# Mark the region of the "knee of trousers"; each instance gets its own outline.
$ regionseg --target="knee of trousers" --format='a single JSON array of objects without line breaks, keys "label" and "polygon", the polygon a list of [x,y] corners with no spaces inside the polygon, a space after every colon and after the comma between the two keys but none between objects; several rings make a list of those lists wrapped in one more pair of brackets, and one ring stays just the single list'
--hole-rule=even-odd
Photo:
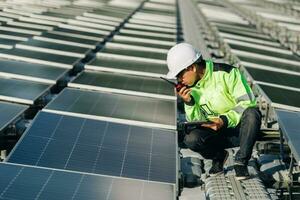
[{"label": "knee of trousers", "polygon": [[192,131],[184,137],[184,144],[190,149],[194,151],[197,151],[198,147],[200,146],[200,147],[204,145],[200,138],[200,137],[197,131]]},{"label": "knee of trousers", "polygon": [[195,129],[185,136],[184,140],[184,144],[190,149],[194,151],[199,152],[205,151],[209,148],[211,139],[213,136],[210,132],[204,131],[200,129]]},{"label": "knee of trousers", "polygon": [[249,124],[254,124],[252,125],[256,124],[260,125],[261,121],[261,114],[258,108],[247,108],[244,112],[242,116],[242,120],[246,120]]}]

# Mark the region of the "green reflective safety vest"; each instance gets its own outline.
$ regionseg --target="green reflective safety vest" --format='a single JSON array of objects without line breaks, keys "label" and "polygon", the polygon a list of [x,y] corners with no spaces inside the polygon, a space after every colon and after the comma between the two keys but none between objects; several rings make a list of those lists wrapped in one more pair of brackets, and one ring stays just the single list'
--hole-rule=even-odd
[{"label": "green reflective safety vest", "polygon": [[[242,115],[245,109],[249,107],[256,107],[256,100],[251,89],[246,80],[237,68],[233,67],[229,70],[214,70],[214,63],[210,60],[206,60],[206,68],[204,76],[191,88],[191,94],[195,102],[193,105],[185,104],[186,117],[188,121],[204,120],[208,119],[212,117],[218,117],[222,115],[226,117],[228,122],[227,127],[234,127],[238,125],[240,121]],[[214,115],[206,115],[208,114],[212,114]]]}]

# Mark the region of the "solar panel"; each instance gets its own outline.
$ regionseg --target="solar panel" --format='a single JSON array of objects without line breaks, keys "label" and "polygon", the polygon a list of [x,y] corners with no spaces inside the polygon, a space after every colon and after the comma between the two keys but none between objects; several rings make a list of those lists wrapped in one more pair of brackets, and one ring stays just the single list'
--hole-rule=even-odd
[{"label": "solar panel", "polygon": [[175,119],[176,103],[174,100],[158,99],[131,95],[117,94],[101,92],[96,92],[80,90],[76,89],[66,88],[52,101],[47,105],[45,109],[50,112],[63,113],[69,115],[78,115],[95,119],[103,119],[121,123],[127,123],[146,126],[163,128],[176,129],[176,117]]},{"label": "solar panel", "polygon": [[82,29],[84,30],[74,30],[66,28],[58,27],[57,27],[52,30],[54,31],[49,31],[50,33],[55,32],[55,33],[60,32],[58,33],[73,34],[78,34],[84,36],[95,37],[99,37],[100,40],[103,37],[107,36],[107,34],[103,34],[90,32],[86,30]]},{"label": "solar panel", "polygon": [[127,22],[124,27],[139,28],[143,29],[144,30],[152,30],[150,29],[157,30],[161,30],[162,32],[166,32],[174,34],[176,34],[176,28],[172,27],[168,27],[158,23],[159,24],[148,24],[146,23],[150,21],[146,21],[146,19],[144,24],[140,23],[132,22],[130,19],[128,24]]},{"label": "solar panel", "polygon": [[145,25],[145,24],[159,27],[164,27],[174,29],[176,29],[176,24],[172,24],[161,22],[156,22],[151,20],[139,19],[135,19],[133,15],[133,18],[131,18],[127,21],[132,24]]},{"label": "solar panel", "polygon": [[245,31],[230,29],[232,28],[220,28],[219,27],[217,28],[221,30],[219,31],[223,33],[228,33],[240,36],[247,36],[252,38],[261,39],[268,41],[272,41],[274,40],[269,37],[269,36],[261,34],[255,33],[254,35],[251,31],[250,33]]},{"label": "solar panel", "polygon": [[266,94],[271,100],[272,102],[284,105],[287,105],[296,107],[300,107],[300,101],[299,103],[300,96],[300,92],[286,89],[278,88],[265,85],[260,85],[260,86]]},{"label": "solar panel", "polygon": [[14,36],[19,37],[23,37],[27,38],[32,37],[32,34],[21,33],[15,32],[12,30],[10,31],[6,30],[8,31],[4,30],[0,30],[0,34],[2,34]]},{"label": "solar panel", "polygon": [[[291,74],[287,74],[279,72],[270,71],[266,70],[251,68],[246,67],[247,70],[253,78],[257,81],[262,81],[266,82],[271,83],[288,86],[300,88],[300,82],[299,80],[300,76],[295,75]],[[265,75],[268,74],[267,76]]]},{"label": "solar panel", "polygon": [[290,148],[294,156],[298,163],[299,166],[300,164],[300,145],[299,147],[300,141],[300,127],[299,123],[300,117],[300,113],[298,112],[293,112],[281,110],[276,110],[276,112],[278,120],[280,127],[285,139],[289,145]]},{"label": "solar panel", "polygon": [[[275,49],[270,50],[266,50],[253,47],[248,47],[244,45],[233,44],[229,43],[229,46],[234,49],[237,49],[242,51],[253,52],[258,54],[271,56],[274,57],[286,59],[293,60],[297,60],[297,57],[291,54],[293,53],[290,50],[289,54],[285,53],[282,52],[282,49],[275,47]],[[285,52],[288,52],[286,49]]]},{"label": "solar panel", "polygon": [[138,50],[132,50],[132,48],[129,52],[128,49],[115,48],[111,48],[105,47],[100,53],[101,55],[101,52],[113,54],[119,55],[136,56],[134,57],[150,58],[155,59],[166,60],[166,53],[161,53],[153,52]]},{"label": "solar panel", "polygon": [[154,26],[140,25],[136,25],[128,23],[126,24],[125,25],[126,29],[130,30],[141,31],[146,31],[150,33],[150,32],[157,33],[170,34],[170,37],[172,37],[176,34],[176,30],[172,29],[163,28],[159,28]]},{"label": "solar panel", "polygon": [[32,24],[28,24],[24,26],[23,26],[19,24],[15,23],[12,21],[13,22],[9,24],[5,24],[5,27],[12,28],[10,29],[18,28],[16,29],[21,29],[29,31],[35,31],[40,33],[46,30],[45,28],[37,27],[33,27]]},{"label": "solar panel", "polygon": [[[174,42],[176,41],[175,36],[171,37],[171,36],[167,38],[168,37],[162,37],[154,35],[146,35],[143,33],[138,34],[136,33],[120,32],[120,34],[118,35],[124,36],[141,38],[150,39],[165,41]],[[123,30],[122,28],[121,30]]]},{"label": "solar panel", "polygon": [[1,131],[10,123],[25,111],[28,107],[28,106],[16,104],[4,102],[0,102],[0,114],[1,112],[0,119],[0,131]]},{"label": "solar panel", "polygon": [[114,26],[119,26],[121,21],[119,22],[114,21],[109,19],[104,19],[100,20],[95,18],[89,17],[80,16],[76,16],[76,19],[83,21],[89,22],[93,22],[98,24],[102,24]]},{"label": "solar panel", "polygon": [[40,82],[54,84],[68,72],[68,69],[66,69],[58,68],[46,65],[27,63],[27,62],[8,60],[0,60],[0,75],[2,76],[15,78]]},{"label": "solar panel", "polygon": [[89,22],[76,19],[70,19],[69,21],[68,19],[68,24],[76,25],[77,26],[89,27],[102,30],[106,30],[111,31],[115,30],[115,26],[113,25],[103,24],[99,23],[101,22],[100,20],[98,23],[89,21]]},{"label": "solar panel", "polygon": [[34,100],[35,101],[42,95],[47,91],[49,90],[52,85],[41,83],[32,82],[28,81],[12,79],[0,78],[0,99],[3,100],[27,104],[34,104]]},{"label": "solar panel", "polygon": [[[77,15],[81,15],[82,13],[75,14],[71,14],[66,12],[63,12],[62,9],[56,9],[56,12],[55,9],[50,10],[52,11],[44,12],[43,15],[44,15],[52,17],[63,18],[70,19],[68,18],[73,18]],[[67,7],[62,8],[64,9]]]},{"label": "solar panel", "polygon": [[43,33],[42,36],[44,38],[46,38],[59,41],[65,41],[79,43],[92,46],[93,49],[98,43],[102,41],[102,38],[99,37],[91,39],[87,36],[76,34],[67,33],[65,34],[59,34],[62,32],[56,33],[58,32],[46,32],[48,33]]},{"label": "solar panel", "polygon": [[283,60],[282,62],[275,60],[277,61],[268,60],[261,58],[254,57],[250,57],[245,55],[238,55],[238,57],[242,62],[247,62],[252,64],[254,63],[260,65],[269,66],[275,69],[277,68],[279,69],[283,69],[298,72],[300,72],[300,67],[294,64],[286,63]]},{"label": "solar panel", "polygon": [[132,11],[130,10],[129,9],[125,11],[119,10],[113,10],[105,8],[103,9],[97,9],[90,13],[94,14],[98,14],[106,16],[109,16],[117,18],[124,19],[130,14],[128,13]]},{"label": "solar panel", "polygon": [[40,112],[32,125],[22,138],[8,158],[8,162],[71,170],[91,173],[102,174],[163,182],[172,183],[176,184],[177,144],[177,135],[174,131],[121,124],[60,115],[44,112]]},{"label": "solar panel", "polygon": [[20,43],[16,45],[16,48],[29,50],[34,51],[50,53],[50,54],[65,55],[82,58],[86,56],[85,55],[91,50],[88,48],[86,48],[77,46],[61,44],[51,42],[43,41],[32,39],[28,40],[28,41]]},{"label": "solar panel", "polygon": [[132,41],[116,37],[115,36],[111,42],[114,43],[125,44],[132,45],[136,45],[144,47],[150,47],[164,49],[169,49],[173,46],[171,45],[165,44],[165,45],[160,43],[160,45],[158,40],[157,43],[151,43],[151,41],[149,42],[141,41],[143,40],[142,38],[140,42],[139,40],[138,42],[136,38],[133,38]]},{"label": "solar panel", "polygon": [[279,47],[281,46],[280,43],[279,43],[275,41],[266,41],[262,39],[256,39],[249,36],[240,36],[233,34],[223,33],[219,33],[219,35],[223,37],[225,42],[227,42],[227,40],[232,40],[244,42],[251,42],[253,44],[262,44],[266,46],[273,47]]},{"label": "solar panel", "polygon": [[259,33],[254,25],[247,25],[239,23],[229,22],[225,21],[219,22],[215,21],[217,22],[212,22],[212,24],[216,25],[220,31],[221,30],[223,29],[228,30],[228,29],[230,30],[234,29],[235,30],[239,30],[247,32],[252,32],[256,34],[256,33],[258,34],[262,34],[260,33]]},{"label": "solar panel", "polygon": [[108,91],[112,92],[114,91],[118,93],[139,95],[153,97],[171,99],[176,100],[173,86],[167,83],[163,80],[158,78],[145,77],[129,75],[116,73],[104,72],[99,72],[83,71],[78,77],[68,84],[68,86],[78,88],[89,89],[103,91]]},{"label": "solar panel", "polygon": [[21,21],[23,20],[19,19],[13,21],[7,22],[7,25],[18,26],[16,27],[20,27],[24,28],[23,27],[41,31],[45,31],[52,30],[54,26],[53,24],[49,25],[50,24],[44,24],[40,22]]},{"label": "solar panel", "polygon": [[6,46],[6,49],[9,49],[14,47],[12,46],[19,42],[22,42],[18,40],[8,39],[6,39],[0,38],[0,43],[3,47],[3,45]]},{"label": "solar panel", "polygon": [[107,57],[102,54],[98,54],[97,57],[86,65],[85,64],[85,69],[88,69],[100,71],[108,71],[122,73],[127,73],[136,75],[151,76],[157,77],[164,76],[168,71],[167,66],[168,65],[164,64],[149,62],[145,62],[141,60],[131,60],[124,58],[120,59],[114,58],[107,56]]},{"label": "solar panel", "polygon": [[2,164],[0,166],[0,174],[1,178],[0,187],[1,199],[13,199],[17,200],[30,199],[50,199],[55,200],[68,199],[85,200],[102,199],[113,200],[130,199],[153,200],[175,200],[175,192],[174,185],[130,179],[126,179],[115,177],[95,175],[57,170],[10,164]]},{"label": "solar panel", "polygon": [[80,58],[68,56],[58,55],[48,53],[32,51],[28,50],[18,49],[14,49],[12,50],[4,50],[0,52],[0,57],[3,58],[11,59],[28,62],[42,64],[46,64],[50,66],[53,66],[58,67],[71,69],[80,59]]}]

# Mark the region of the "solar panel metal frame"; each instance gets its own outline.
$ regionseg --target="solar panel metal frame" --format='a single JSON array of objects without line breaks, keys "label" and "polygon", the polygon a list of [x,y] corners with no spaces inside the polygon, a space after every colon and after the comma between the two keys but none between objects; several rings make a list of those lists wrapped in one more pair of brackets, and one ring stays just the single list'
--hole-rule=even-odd
[{"label": "solar panel metal frame", "polygon": [[[65,88],[60,94],[61,95],[56,96],[43,110],[43,111],[60,114],[65,115],[85,118],[105,121],[114,122],[124,124],[128,124],[140,126],[151,127],[167,129],[176,130],[177,127],[175,115],[174,113],[174,121],[172,124],[167,124],[155,122],[143,121],[135,119],[126,119],[112,116],[96,115],[95,114],[87,113],[72,111],[64,110],[50,107],[54,104],[57,99],[62,98],[64,98],[60,96],[64,95],[69,92],[73,92],[77,93],[80,92],[93,95],[102,95],[121,96],[131,98],[141,98],[158,101],[158,99],[147,97],[134,96],[130,95],[118,94],[103,92],[97,92],[82,90],[69,88]],[[174,112],[175,114],[177,109],[176,104],[177,103],[172,100],[166,100],[161,99],[160,101],[166,101],[174,103]],[[69,96],[70,98],[70,93]]]},{"label": "solar panel metal frame", "polygon": [[[68,86],[71,87],[85,89],[91,90],[117,93],[134,95],[138,96],[142,96],[149,97],[166,99],[173,100],[177,101],[177,97],[175,95],[171,95],[155,93],[146,92],[134,90],[132,90],[124,88],[115,88],[107,86],[101,86],[96,84],[90,83],[83,83],[77,82],[76,84],[76,80],[82,76],[83,76],[89,73],[92,75],[96,75],[99,74],[99,78],[101,77],[101,73],[100,75],[99,72],[86,71],[82,71],[80,75],[71,82],[68,83]],[[111,73],[107,72],[107,75],[109,75],[113,76],[115,74]],[[170,90],[173,91],[173,86],[170,86]],[[128,76],[130,77],[130,75],[125,75],[124,73],[123,77]],[[120,76],[120,74],[116,74],[118,76]],[[106,72],[102,73],[105,75]],[[168,86],[170,85],[166,83]]]},{"label": "solar panel metal frame", "polygon": [[[22,192],[20,192],[20,188],[28,187],[28,189],[35,189],[36,191],[32,193],[26,191],[25,195],[28,195],[36,199],[40,199],[43,192],[47,192],[45,197],[41,198],[48,198],[50,194],[52,199],[68,199],[73,198],[85,200],[91,192],[90,187],[85,184],[101,184],[93,190],[94,194],[88,198],[97,199],[104,195],[106,199],[120,199],[120,200],[129,195],[133,195],[141,197],[140,195],[135,195],[145,192],[144,190],[139,192],[132,192],[133,190],[137,191],[133,185],[138,186],[144,189],[144,185],[149,185],[149,190],[142,199],[148,199],[149,195],[153,194],[164,185],[164,189],[160,191],[160,195],[164,195],[158,200],[165,200],[166,196],[171,197],[169,200],[176,200],[176,190],[174,186],[175,185],[162,183],[117,177],[92,174],[56,169],[10,163],[5,162],[0,164],[0,173],[4,170],[4,174],[12,176],[4,179],[7,183],[4,185],[5,189],[1,193],[1,198],[4,194],[9,195],[8,191],[11,190],[10,193],[14,195],[13,199],[22,199]],[[99,194],[99,189],[102,189],[108,179],[112,184],[104,190],[105,194]],[[22,173],[27,173],[25,176],[26,179],[17,179],[25,174]],[[62,186],[60,185],[61,181],[66,181]],[[42,179],[39,179],[41,175],[46,176]],[[112,194],[115,190],[119,194]],[[119,188],[118,186],[125,186],[125,188]],[[12,175],[12,170],[17,171]],[[47,187],[50,183],[49,190],[47,191]],[[34,181],[30,181],[30,178],[34,178]],[[158,198],[154,195],[153,200]],[[114,184],[118,187],[114,189]],[[153,191],[153,186],[157,189]],[[166,192],[168,187],[170,191]],[[61,197],[64,195],[68,195],[69,196]],[[60,181],[56,181],[58,177]],[[84,188],[80,188],[82,184]],[[16,187],[16,189],[12,189],[12,187]],[[75,179],[76,175],[79,178]],[[17,184],[16,181],[20,181]],[[130,184],[135,183],[134,185]]]},{"label": "solar panel metal frame", "polygon": [[[29,108],[28,106],[15,104],[11,103],[5,102],[0,101],[0,107],[1,105],[8,106],[6,105],[18,107],[23,108],[17,113],[15,113],[15,116],[10,118],[11,119],[6,120],[6,122],[2,123],[2,125],[0,127],[0,132],[8,125],[14,121],[16,119]],[[2,115],[7,115],[6,111],[5,113],[0,114]]]},{"label": "solar panel metal frame", "polygon": [[[174,155],[175,153],[175,182],[167,182],[166,179],[154,180],[148,180],[136,177],[132,177],[118,175],[108,175],[103,173],[89,172],[82,171],[69,169],[63,169],[55,167],[55,169],[65,170],[70,171],[79,172],[98,175],[113,176],[131,179],[131,178],[140,180],[144,180],[154,182],[163,183],[174,184],[177,188],[178,186],[179,174],[178,175],[179,169],[179,164],[180,162],[178,152],[179,152],[178,145],[177,132],[176,130],[172,130],[162,129],[162,131],[174,132],[175,145],[174,146],[175,150]],[[31,128],[38,119],[38,116],[44,114],[48,114],[46,113],[48,112],[40,111],[33,121],[23,134],[16,145],[15,146],[10,153],[8,157],[5,158],[4,162],[13,163],[23,165],[27,165],[26,163],[16,162],[14,162],[10,161],[11,157],[15,155],[13,154],[17,151],[18,147],[22,145],[22,142],[26,137]],[[88,119],[82,117],[74,116],[63,115],[55,113],[48,113],[50,115],[59,117],[58,116],[67,118],[69,117],[75,119],[82,120],[86,120]],[[124,126],[128,126],[129,130],[132,127],[142,128],[149,129],[159,130],[159,128],[148,127],[138,126],[126,124],[120,124],[119,125]],[[106,127],[107,126],[111,124],[113,125],[117,125],[119,124],[114,122],[112,122],[92,119],[92,120],[97,121],[99,121],[99,123],[106,123]],[[53,139],[49,137],[42,137],[37,136],[35,137],[51,140]],[[42,167],[46,167],[47,168],[47,166],[42,166],[35,164],[34,165],[30,164],[30,166]],[[122,166],[123,164],[126,161],[122,161]],[[163,133],[166,134],[173,134],[171,133]],[[106,137],[104,133],[103,138]],[[88,145],[85,143],[83,143],[83,145]],[[150,179],[149,174],[148,175],[148,179]],[[34,137],[30,135],[29,137]],[[115,150],[118,151],[122,151],[120,150]],[[43,153],[45,152],[41,152],[41,154]],[[71,155],[73,152],[72,150]],[[74,143],[71,144],[74,145]],[[46,150],[45,148],[44,151]]]}]

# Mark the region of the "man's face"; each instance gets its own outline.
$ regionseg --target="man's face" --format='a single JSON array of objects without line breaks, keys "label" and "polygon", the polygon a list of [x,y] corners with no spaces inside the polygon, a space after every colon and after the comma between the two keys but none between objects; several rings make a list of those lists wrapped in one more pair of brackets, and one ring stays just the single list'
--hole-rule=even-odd
[{"label": "man's face", "polygon": [[177,76],[178,83],[179,82],[180,82],[185,85],[190,86],[194,85],[194,83],[196,80],[197,75],[196,70],[197,69],[193,66],[191,66],[181,71]]}]

